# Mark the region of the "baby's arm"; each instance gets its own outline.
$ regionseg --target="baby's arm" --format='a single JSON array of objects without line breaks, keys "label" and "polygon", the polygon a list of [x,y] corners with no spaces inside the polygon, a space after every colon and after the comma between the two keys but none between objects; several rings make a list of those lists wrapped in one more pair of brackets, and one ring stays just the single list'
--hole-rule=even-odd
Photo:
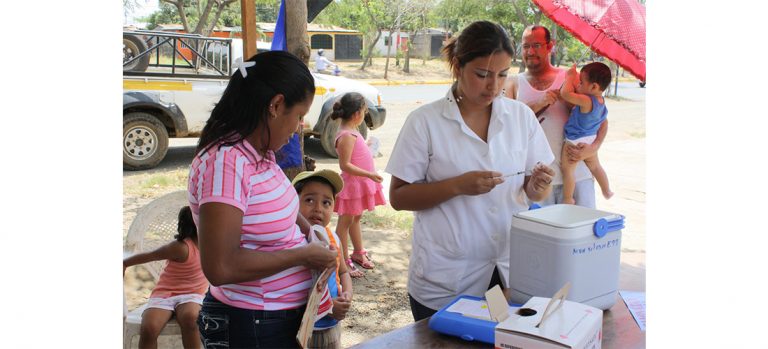
[{"label": "baby's arm", "polygon": [[185,262],[188,256],[188,248],[185,243],[173,240],[173,241],[150,252],[139,253],[131,256],[124,259],[123,264],[123,275],[125,272],[126,268],[132,266],[160,260],[172,260],[178,262]]},{"label": "baby's arm", "polygon": [[582,113],[589,113],[592,109],[592,102],[589,96],[575,92],[575,85],[578,81],[579,75],[574,64],[568,71],[566,75],[566,81],[562,86],[560,96],[567,102],[575,106],[579,107]]}]

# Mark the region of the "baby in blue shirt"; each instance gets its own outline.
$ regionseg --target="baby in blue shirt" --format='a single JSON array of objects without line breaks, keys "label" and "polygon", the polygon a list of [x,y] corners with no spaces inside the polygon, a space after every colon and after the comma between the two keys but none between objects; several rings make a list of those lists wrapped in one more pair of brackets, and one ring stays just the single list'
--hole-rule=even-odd
[{"label": "baby in blue shirt", "polygon": [[[593,62],[583,67],[580,73],[576,70],[575,64],[567,71],[565,83],[561,86],[561,97],[566,101],[574,105],[564,129],[565,141],[575,145],[584,144],[592,144],[595,140],[600,127],[607,117],[607,111],[602,94],[611,82],[611,72],[609,67],[599,62]],[[563,177],[563,203],[576,204],[573,196],[575,188],[574,170],[578,162],[570,159],[567,153],[567,147],[564,146],[561,156],[561,169]],[[610,189],[607,175],[599,162],[597,154],[583,160],[597,181],[601,188],[604,197],[609,200],[614,194]]]}]

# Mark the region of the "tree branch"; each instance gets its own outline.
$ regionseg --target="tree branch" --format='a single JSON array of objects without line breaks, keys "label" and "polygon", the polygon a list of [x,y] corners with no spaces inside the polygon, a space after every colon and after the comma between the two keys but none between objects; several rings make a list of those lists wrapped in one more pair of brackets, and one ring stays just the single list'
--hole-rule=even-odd
[{"label": "tree branch", "polygon": [[208,0],[205,8],[203,12],[200,16],[197,24],[193,32],[193,33],[197,34],[201,34],[203,29],[208,22],[209,17],[214,4],[220,2],[217,0]]},{"label": "tree branch", "polygon": [[524,28],[529,26],[529,23],[527,19],[518,5],[514,0],[511,1],[517,15],[519,21],[523,24]]},{"label": "tree branch", "polygon": [[167,3],[175,6],[180,17],[183,26],[185,31],[188,33],[190,33],[188,21],[183,7],[183,0],[174,1],[172,0],[160,0],[161,2],[165,2]]}]

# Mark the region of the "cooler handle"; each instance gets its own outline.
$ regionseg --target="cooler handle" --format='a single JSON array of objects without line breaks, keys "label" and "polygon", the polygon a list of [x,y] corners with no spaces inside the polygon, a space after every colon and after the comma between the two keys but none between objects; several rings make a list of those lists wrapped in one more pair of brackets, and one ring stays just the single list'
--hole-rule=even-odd
[{"label": "cooler handle", "polygon": [[624,216],[619,215],[612,216],[601,218],[596,221],[593,226],[593,232],[596,237],[601,238],[610,232],[620,230],[624,228]]}]

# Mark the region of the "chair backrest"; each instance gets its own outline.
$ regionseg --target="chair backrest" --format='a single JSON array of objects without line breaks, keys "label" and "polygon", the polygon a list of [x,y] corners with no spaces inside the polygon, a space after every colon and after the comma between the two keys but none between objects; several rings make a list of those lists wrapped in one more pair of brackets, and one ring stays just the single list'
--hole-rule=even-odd
[{"label": "chair backrest", "polygon": [[[177,234],[177,223],[178,213],[181,208],[188,205],[188,191],[180,190],[162,196],[152,201],[140,209],[130,226],[128,231],[123,253],[132,254],[153,250],[173,240],[173,236]],[[156,282],[166,263],[165,261],[157,261],[143,264],[153,277]]]}]

